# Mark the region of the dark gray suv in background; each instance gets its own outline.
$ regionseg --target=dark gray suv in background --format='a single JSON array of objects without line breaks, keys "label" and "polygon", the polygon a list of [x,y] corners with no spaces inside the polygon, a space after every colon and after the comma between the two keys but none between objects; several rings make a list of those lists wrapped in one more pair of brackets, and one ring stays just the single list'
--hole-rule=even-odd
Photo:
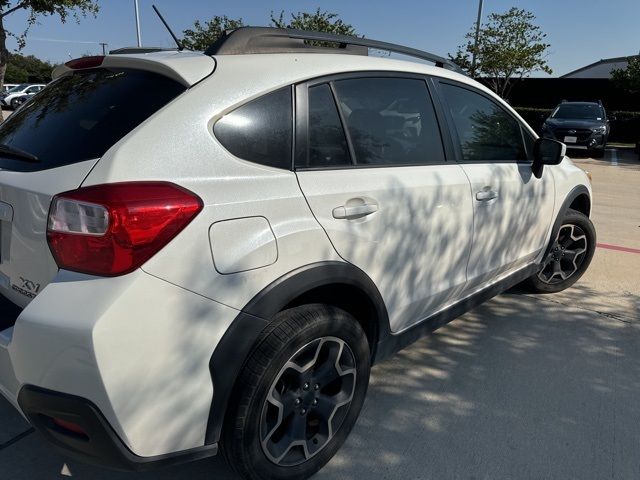
[{"label": "dark gray suv in background", "polygon": [[603,156],[610,130],[609,120],[616,120],[612,117],[608,119],[604,108],[601,102],[572,102],[562,101],[545,121],[542,127],[542,136],[563,142],[569,148],[587,150],[592,156],[599,157]]}]

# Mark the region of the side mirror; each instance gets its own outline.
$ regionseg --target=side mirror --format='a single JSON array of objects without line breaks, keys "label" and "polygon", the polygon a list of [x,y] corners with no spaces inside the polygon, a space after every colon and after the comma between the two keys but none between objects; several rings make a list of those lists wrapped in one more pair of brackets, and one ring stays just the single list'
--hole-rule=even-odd
[{"label": "side mirror", "polygon": [[534,158],[532,167],[532,171],[536,178],[541,178],[544,166],[545,165],[557,165],[562,161],[566,153],[566,146],[564,143],[554,140],[546,138],[538,138],[534,144],[533,150]]}]

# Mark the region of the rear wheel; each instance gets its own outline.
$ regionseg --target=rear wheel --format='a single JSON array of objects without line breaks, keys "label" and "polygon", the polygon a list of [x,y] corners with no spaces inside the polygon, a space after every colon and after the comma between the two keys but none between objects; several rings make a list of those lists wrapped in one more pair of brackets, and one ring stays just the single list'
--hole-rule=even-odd
[{"label": "rear wheel", "polygon": [[308,305],[281,312],[261,336],[244,366],[231,399],[221,445],[228,462],[243,478],[254,480],[279,479],[302,479],[310,477],[329,461],[346,439],[357,419],[367,391],[370,366],[368,341],[363,330],[353,317],[339,309],[322,305]]},{"label": "rear wheel", "polygon": [[561,291],[573,285],[584,273],[588,267],[595,251],[596,241],[596,234],[594,226],[587,216],[577,211],[569,209],[557,234],[550,251],[544,260],[540,270],[526,281],[525,285],[535,292],[540,293],[552,293]]}]

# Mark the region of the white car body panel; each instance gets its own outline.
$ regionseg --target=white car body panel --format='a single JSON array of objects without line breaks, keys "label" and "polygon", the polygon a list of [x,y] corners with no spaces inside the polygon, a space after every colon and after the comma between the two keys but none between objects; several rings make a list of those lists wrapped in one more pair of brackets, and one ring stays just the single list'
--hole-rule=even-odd
[{"label": "white car body panel", "polygon": [[[387,307],[392,331],[400,331],[433,313],[449,301],[458,297],[464,288],[466,281],[466,268],[469,257],[473,227],[473,214],[468,181],[459,165],[431,165],[425,166],[382,168],[369,168],[299,172],[300,185],[316,217],[325,230],[340,255],[366,272],[378,287]],[[355,219],[336,219],[332,214],[333,210],[358,200],[378,204],[378,211],[368,216]]]},{"label": "white car body panel", "polygon": [[[474,223],[473,246],[467,270],[468,280],[467,291],[473,291],[505,273],[513,272],[531,263],[547,245],[549,240],[548,233],[551,225],[555,199],[554,180],[550,171],[539,179],[534,176],[529,164],[512,162],[496,163],[482,163],[462,163],[462,168],[470,181],[474,207]],[[496,198],[489,200],[479,200],[475,197],[486,192],[495,192]]]},{"label": "white car body panel", "polygon": [[[30,384],[91,399],[98,407],[128,447],[138,456],[153,456],[203,446],[213,391],[208,364],[214,348],[239,311],[230,308],[153,277],[139,270],[131,274],[115,278],[99,278],[63,271],[22,313],[14,329],[12,340],[8,347],[0,346],[0,360],[9,353],[19,385]],[[9,392],[9,398],[15,398],[17,391]]]}]

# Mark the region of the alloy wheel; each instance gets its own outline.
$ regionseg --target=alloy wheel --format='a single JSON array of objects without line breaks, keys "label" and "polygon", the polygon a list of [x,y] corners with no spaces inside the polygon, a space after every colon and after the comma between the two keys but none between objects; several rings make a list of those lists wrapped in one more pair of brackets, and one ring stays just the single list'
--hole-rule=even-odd
[{"label": "alloy wheel", "polygon": [[584,231],[579,226],[571,224],[566,224],[561,227],[551,250],[544,261],[544,265],[538,274],[538,278],[543,282],[550,285],[557,284],[566,280],[576,273],[580,268],[585,258],[588,247],[588,239]]},{"label": "alloy wheel", "polygon": [[306,344],[291,357],[280,371],[272,384],[262,410],[260,426],[260,439],[263,451],[269,460],[279,466],[291,466],[300,464],[315,456],[326,447],[340,427],[348,412],[353,399],[356,385],[356,363],[354,354],[348,344],[336,337],[323,337]]}]

